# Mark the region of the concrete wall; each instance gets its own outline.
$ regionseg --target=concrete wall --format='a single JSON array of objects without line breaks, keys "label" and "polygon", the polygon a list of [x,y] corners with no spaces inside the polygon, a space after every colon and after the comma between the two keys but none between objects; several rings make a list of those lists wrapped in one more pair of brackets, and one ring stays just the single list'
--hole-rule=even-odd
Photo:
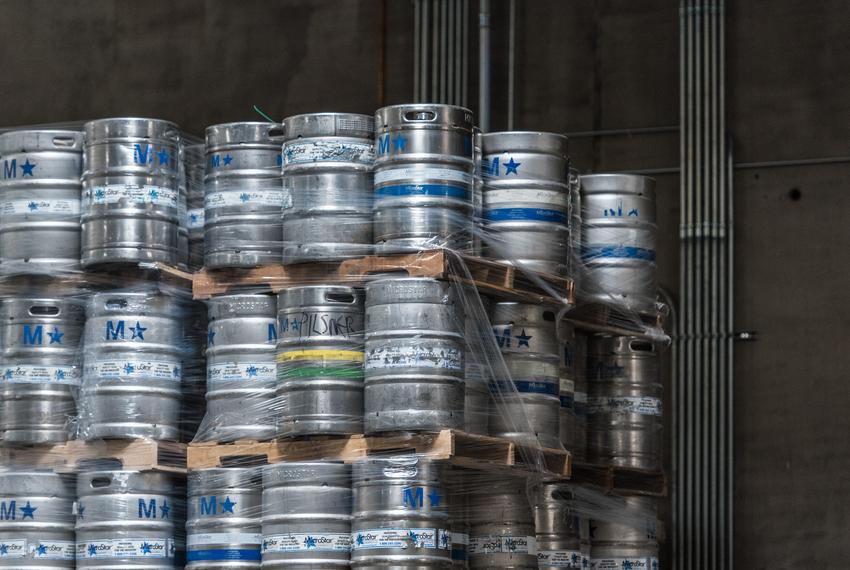
[{"label": "concrete wall", "polygon": [[[197,135],[210,123],[255,118],[254,103],[275,118],[306,111],[343,110],[369,113],[382,104],[406,101],[412,92],[412,15],[408,1],[346,0],[152,0],[148,1],[78,0],[74,2],[0,0],[0,49],[4,55],[0,86],[0,125],[69,121],[114,115],[149,115],[172,119]],[[842,218],[850,209],[846,187],[850,165],[741,169],[736,173],[736,245],[737,329],[759,331],[759,341],[736,345],[736,564],[742,568],[844,568],[844,539],[850,530],[850,431],[848,362],[842,346],[850,335],[850,305],[843,298],[847,273],[844,269],[850,226]],[[521,0],[519,4],[516,127],[567,132],[678,124],[678,8],[672,0]],[[821,2],[816,9],[801,0],[752,0],[729,3],[727,26],[729,130],[734,138],[737,162],[843,155],[850,130],[850,75],[848,69],[850,5],[840,0]],[[678,166],[678,140],[676,132],[629,137],[574,138],[572,157],[582,171],[654,168]],[[658,176],[661,284],[675,293],[678,285],[678,176]],[[494,128],[505,127],[506,12],[504,0],[494,0]]]}]

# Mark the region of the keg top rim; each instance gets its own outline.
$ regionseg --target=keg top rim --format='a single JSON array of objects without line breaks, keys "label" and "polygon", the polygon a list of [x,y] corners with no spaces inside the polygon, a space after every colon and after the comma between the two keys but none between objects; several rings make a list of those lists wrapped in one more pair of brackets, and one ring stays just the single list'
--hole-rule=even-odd
[{"label": "keg top rim", "polygon": [[[213,148],[229,145],[253,145],[278,148],[282,145],[283,124],[265,121],[236,121],[207,126],[205,130],[205,143],[207,153]],[[279,129],[280,133],[271,133]]]},{"label": "keg top rim", "polygon": [[[470,109],[459,106],[436,103],[407,103],[382,107],[375,112],[375,123],[376,132],[387,128],[389,122],[398,123],[398,126],[425,128],[442,129],[448,126],[450,121],[452,127],[467,131],[471,134],[474,127],[474,115]],[[414,111],[430,112],[435,113],[434,121],[405,121],[404,114]],[[442,120],[438,120],[440,116],[437,112],[443,113]]]},{"label": "keg top rim", "polygon": [[598,174],[580,175],[580,181],[581,191],[604,192],[623,190],[646,190],[650,191],[654,190],[656,180],[655,178],[643,175],[622,173],[602,173]]},{"label": "keg top rim", "polygon": [[[294,130],[300,137],[315,137],[332,136],[360,138],[365,138],[369,139],[374,136],[375,128],[375,119],[374,115],[344,112],[319,112],[317,113],[305,113],[286,117],[282,123],[284,127],[284,140],[288,141],[297,140],[298,136],[291,136],[289,131]],[[342,120],[359,121],[365,128],[341,128],[336,123],[337,119]],[[322,125],[323,120],[327,121],[333,118],[334,122],[333,129],[328,128],[326,124]]]},{"label": "keg top rim", "polygon": [[[482,133],[482,149],[485,154],[490,154],[495,152],[528,151],[536,150],[548,154],[556,154],[564,158],[568,158],[568,136],[559,133],[540,131],[499,131]],[[547,148],[548,145],[555,148]]]},{"label": "keg top rim", "polygon": [[178,125],[170,120],[146,117],[110,117],[104,118],[96,119],[85,122],[83,126],[84,130],[88,131],[92,128],[105,124],[122,122],[133,123],[150,123],[173,127],[174,129],[178,129]]},{"label": "keg top rim", "polygon": [[[7,131],[0,133],[0,152],[6,153],[48,151],[82,153],[84,137],[82,130],[52,128],[46,129],[26,128]],[[71,139],[65,144],[56,144],[55,138]],[[53,144],[47,146],[45,139],[50,139]]]}]

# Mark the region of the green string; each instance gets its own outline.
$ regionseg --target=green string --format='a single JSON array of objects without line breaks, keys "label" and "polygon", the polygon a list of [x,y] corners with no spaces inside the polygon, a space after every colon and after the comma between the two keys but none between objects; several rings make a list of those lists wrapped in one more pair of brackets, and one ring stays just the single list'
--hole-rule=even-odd
[{"label": "green string", "polygon": [[255,104],[253,107],[254,111],[256,112],[267,120],[272,123],[276,122],[265,113]]}]

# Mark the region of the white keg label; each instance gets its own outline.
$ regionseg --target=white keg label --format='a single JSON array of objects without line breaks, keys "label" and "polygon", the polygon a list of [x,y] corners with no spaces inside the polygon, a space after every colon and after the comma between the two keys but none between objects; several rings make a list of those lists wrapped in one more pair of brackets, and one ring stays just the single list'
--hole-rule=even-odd
[{"label": "white keg label", "polygon": [[49,200],[39,200],[10,200],[0,203],[0,215],[20,215],[25,214],[29,215],[54,214],[65,214],[69,216],[79,216],[81,211],[80,200],[63,200],[59,199]]},{"label": "white keg label", "polygon": [[155,185],[140,185],[125,183],[127,184],[109,184],[101,186],[85,187],[83,193],[83,199],[92,205],[117,203],[124,200],[137,204],[156,204],[176,208],[178,204],[178,191],[174,189]]},{"label": "white keg label", "polygon": [[352,532],[351,537],[354,550],[367,549],[391,549],[412,547],[434,549],[438,548],[447,550],[451,547],[449,531],[440,529],[428,528],[382,528],[380,529],[369,529]]},{"label": "white keg label", "polygon": [[189,534],[187,537],[187,546],[191,547],[201,545],[257,545],[262,544],[263,538],[261,534],[257,533],[203,533],[201,534]]},{"label": "white keg label", "polygon": [[247,208],[260,206],[283,207],[285,202],[284,192],[282,187],[274,188],[247,190],[243,191],[239,190],[227,191],[211,193],[205,196],[205,208],[209,209],[213,208],[235,206],[243,206]]},{"label": "white keg label", "polygon": [[240,381],[273,382],[276,380],[277,370],[275,362],[248,362],[238,361],[213,364],[207,365],[207,382]]},{"label": "white keg label", "polygon": [[74,542],[70,541],[41,541],[36,543],[29,543],[28,548],[29,555],[33,558],[48,560],[73,560],[75,557],[76,546]]},{"label": "white keg label", "polygon": [[528,536],[486,535],[470,537],[469,554],[489,554],[508,553],[537,555],[536,538]]},{"label": "white keg label", "polygon": [[587,403],[588,400],[587,393],[585,392],[574,391],[574,398],[577,403]]},{"label": "white keg label", "polygon": [[319,139],[311,141],[295,141],[285,143],[283,149],[283,166],[320,162],[352,162],[371,165],[375,159],[373,144],[338,141],[326,139]]},{"label": "white keg label", "polygon": [[22,558],[28,555],[27,540],[25,539],[0,539],[0,560],[7,558]]},{"label": "white keg label", "polygon": [[538,562],[539,566],[552,566],[562,568],[578,569],[582,568],[582,563],[583,557],[581,551],[569,550],[546,550],[538,552]]},{"label": "white keg label", "polygon": [[203,229],[205,220],[205,212],[204,208],[193,208],[187,210],[187,214],[186,227],[189,229]]},{"label": "white keg label", "polygon": [[622,414],[632,414],[662,416],[662,404],[661,399],[652,397],[594,397],[588,399],[587,414],[609,413]]},{"label": "white keg label", "polygon": [[374,178],[374,184],[377,185],[388,182],[419,180],[441,180],[457,182],[464,184],[471,184],[474,176],[464,171],[446,168],[432,167],[423,167],[408,167],[385,169],[376,172]]},{"label": "white keg label", "polygon": [[127,558],[174,558],[176,547],[173,539],[110,539],[92,540],[85,542],[77,543],[76,557],[80,559]]},{"label": "white keg label", "polygon": [[349,552],[351,547],[351,535],[347,534],[319,533],[291,533],[287,534],[264,536],[262,540],[262,552],[282,552],[315,551]]},{"label": "white keg label", "polygon": [[453,370],[458,371],[463,370],[463,353],[458,349],[417,344],[412,344],[404,346],[382,346],[367,348],[365,354],[365,370],[418,367]]},{"label": "white keg label", "polygon": [[127,380],[146,379],[167,380],[178,382],[182,381],[182,366],[179,361],[127,360],[101,360],[85,364],[84,371],[85,376],[97,379],[116,379]]},{"label": "white keg label", "polygon": [[2,370],[2,377],[0,377],[0,385],[4,382],[13,383],[49,383],[80,386],[81,382],[81,372],[78,366],[52,366],[30,365],[23,364],[10,366],[0,365],[0,370]]},{"label": "white keg label", "polygon": [[560,381],[560,392],[567,392],[574,393],[574,389],[575,385],[574,381],[569,379],[561,378]]},{"label": "white keg label", "polygon": [[596,558],[591,560],[590,564],[591,570],[621,570],[625,569],[634,570],[658,570],[659,566],[657,557],[642,557],[638,558],[628,557],[611,558]]},{"label": "white keg label", "polygon": [[468,534],[466,533],[451,532],[450,535],[452,544],[465,545],[463,546],[469,545],[470,539]]}]

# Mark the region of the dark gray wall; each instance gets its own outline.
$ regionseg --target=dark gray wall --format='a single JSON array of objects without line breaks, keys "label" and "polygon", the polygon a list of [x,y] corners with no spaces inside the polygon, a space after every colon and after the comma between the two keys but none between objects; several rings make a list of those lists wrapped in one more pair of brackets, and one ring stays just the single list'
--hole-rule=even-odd
[{"label": "dark gray wall", "polygon": [[[207,124],[257,117],[250,108],[256,103],[274,118],[307,111],[342,110],[370,113],[383,103],[404,102],[412,92],[412,14],[409,1],[345,0],[185,0],[113,1],[0,0],[0,50],[4,55],[0,86],[0,126],[52,122],[131,114],[170,118],[198,135]],[[850,305],[844,299],[850,203],[846,189],[850,164],[742,169],[736,172],[736,245],[737,329],[758,331],[760,340],[736,346],[736,563],[741,569],[846,568],[845,538],[850,530],[850,415],[845,412],[850,399],[850,361],[842,347],[850,335]],[[665,126],[678,124],[678,6],[674,0],[521,0],[519,4],[516,127],[569,132],[628,127]],[[727,1],[728,123],[739,162],[844,155],[850,131],[850,35],[846,33],[850,5],[842,0],[821,1],[816,8],[801,0]],[[582,171],[675,167],[679,164],[677,133],[627,137],[577,138],[572,141],[572,158]],[[676,294],[678,276],[678,176],[658,176],[661,283]],[[494,128],[505,127],[506,81],[506,13],[504,0],[494,0]]]}]

